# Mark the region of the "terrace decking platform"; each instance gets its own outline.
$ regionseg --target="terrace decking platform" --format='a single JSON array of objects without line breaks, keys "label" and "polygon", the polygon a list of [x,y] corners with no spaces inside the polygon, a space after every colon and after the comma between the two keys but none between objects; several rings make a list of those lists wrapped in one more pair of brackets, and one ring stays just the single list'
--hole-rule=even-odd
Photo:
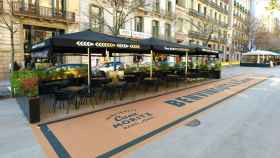
[{"label": "terrace decking platform", "polygon": [[218,103],[243,91],[267,79],[267,77],[263,76],[243,75],[191,88],[163,95],[156,97],[134,102],[120,106],[91,113],[79,116],[43,124],[42,124],[35,130],[39,139],[49,154],[49,157],[61,157],[65,158],[72,157],[78,157],[89,158],[96,157],[100,158],[111,157],[121,157],[135,150],[146,142],[151,141],[157,136],[176,126],[191,117],[213,106]]}]

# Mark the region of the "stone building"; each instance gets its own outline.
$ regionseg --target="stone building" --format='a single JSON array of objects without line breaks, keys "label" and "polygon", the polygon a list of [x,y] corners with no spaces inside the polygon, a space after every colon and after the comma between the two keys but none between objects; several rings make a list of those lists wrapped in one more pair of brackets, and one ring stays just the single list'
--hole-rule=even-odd
[{"label": "stone building", "polygon": [[[118,35],[120,36],[139,39],[153,37],[166,40],[175,42],[176,18],[175,14],[176,0],[146,0],[143,2],[143,6],[139,6],[139,8],[134,10],[131,14],[129,14],[127,20],[123,25]],[[108,34],[113,34],[107,26],[103,25],[96,21],[94,17],[101,16],[105,21],[108,25],[113,26],[114,16],[107,11],[112,10],[106,2],[102,3],[96,2],[99,0],[86,0],[82,2],[80,8],[81,14],[81,18],[80,25],[82,30],[90,29],[98,32],[102,32]],[[119,60],[128,64],[133,63],[133,57],[123,57],[119,59]],[[82,60],[86,63],[86,58]],[[92,62],[96,64],[95,60]]]},{"label": "stone building", "polygon": [[227,58],[235,60],[239,60],[241,55],[245,52],[248,51],[248,47],[250,39],[249,38],[249,32],[250,26],[252,21],[250,20],[251,12],[252,0],[231,0],[230,3],[230,7],[231,13],[230,18],[230,37],[231,35],[230,42],[230,50],[231,54],[227,54]]},{"label": "stone building", "polygon": [[219,50],[226,54],[229,50],[228,46],[229,32],[229,17],[230,13],[228,1],[220,0],[177,0],[176,8],[177,22],[176,38],[177,42],[182,43],[194,45],[201,45],[209,47],[210,49]]},{"label": "stone building", "polygon": [[[20,0],[16,1],[6,0],[0,0],[0,12],[1,16],[8,13],[12,10],[12,16],[17,20],[18,26],[17,24],[18,30],[15,34],[15,58],[17,62],[23,67],[29,61],[30,57],[30,51],[31,45],[45,39],[61,34],[69,32],[73,32],[79,30],[79,24],[78,26],[79,16],[79,0]],[[11,43],[10,34],[8,30],[0,27],[0,79],[7,79],[9,75],[9,67],[11,60]],[[5,25],[0,23],[0,25],[5,26]]]}]

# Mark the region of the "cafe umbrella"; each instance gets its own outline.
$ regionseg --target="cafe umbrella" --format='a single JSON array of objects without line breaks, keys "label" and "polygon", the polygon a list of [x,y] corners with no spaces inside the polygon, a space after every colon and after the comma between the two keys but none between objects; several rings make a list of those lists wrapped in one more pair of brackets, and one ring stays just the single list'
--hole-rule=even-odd
[{"label": "cafe umbrella", "polygon": [[[150,78],[152,78],[153,74],[152,63],[153,65],[153,58],[154,52],[158,52],[164,54],[186,55],[186,64],[187,62],[188,55],[188,51],[189,49],[185,46],[177,43],[166,41],[167,40],[162,40],[154,38],[150,38],[146,39],[140,40],[140,45],[150,46],[149,47],[151,60],[150,69]],[[187,64],[186,65],[186,74],[187,72]]]},{"label": "cafe umbrella", "polygon": [[139,42],[135,40],[131,40],[127,38],[113,36],[101,33],[90,31],[85,31],[67,34],[54,37],[36,44],[32,46],[31,53],[31,57],[36,58],[47,58],[52,56],[65,55],[63,56],[71,55],[75,56],[88,55],[88,86],[92,85],[91,84],[91,55],[93,52],[102,54],[106,54],[107,51],[123,53],[124,52],[141,52],[145,51],[149,49],[149,47],[144,45],[139,44]]}]

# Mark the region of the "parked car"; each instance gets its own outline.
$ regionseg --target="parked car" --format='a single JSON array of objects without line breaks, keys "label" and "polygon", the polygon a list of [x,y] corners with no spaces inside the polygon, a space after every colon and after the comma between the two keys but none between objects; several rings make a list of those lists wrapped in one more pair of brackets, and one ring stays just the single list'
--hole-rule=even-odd
[{"label": "parked car", "polygon": [[124,69],[124,64],[121,62],[108,62],[110,63],[106,63],[98,67],[97,69],[104,72],[114,71],[115,66],[117,71],[118,70]]},{"label": "parked car", "polygon": [[56,66],[46,69],[45,71],[47,75],[49,80],[55,80],[71,78],[82,78],[87,76],[87,64],[63,64],[61,65]]}]

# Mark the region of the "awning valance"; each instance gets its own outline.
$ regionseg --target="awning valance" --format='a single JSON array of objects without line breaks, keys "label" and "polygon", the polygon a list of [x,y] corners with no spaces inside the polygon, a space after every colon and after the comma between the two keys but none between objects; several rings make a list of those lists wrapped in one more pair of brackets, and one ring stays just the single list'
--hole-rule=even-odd
[{"label": "awning valance", "polygon": [[137,40],[133,40],[126,38],[121,37],[117,37],[101,33],[89,31],[83,31],[81,32],[67,34],[59,36],[43,41],[32,46],[32,50],[33,56],[39,56],[35,53],[41,53],[44,49],[44,52],[48,51],[48,55],[55,54],[70,54],[77,55],[86,53],[89,47],[93,52],[104,52],[106,48],[108,51],[117,52],[119,53],[132,51],[136,52],[148,50],[150,48],[144,45],[140,45]]},{"label": "awning valance", "polygon": [[139,43],[142,45],[150,46],[150,49],[156,52],[158,52],[168,54],[185,54],[189,49],[185,46],[180,44],[167,41],[154,38],[150,38],[141,40],[140,41]]}]

